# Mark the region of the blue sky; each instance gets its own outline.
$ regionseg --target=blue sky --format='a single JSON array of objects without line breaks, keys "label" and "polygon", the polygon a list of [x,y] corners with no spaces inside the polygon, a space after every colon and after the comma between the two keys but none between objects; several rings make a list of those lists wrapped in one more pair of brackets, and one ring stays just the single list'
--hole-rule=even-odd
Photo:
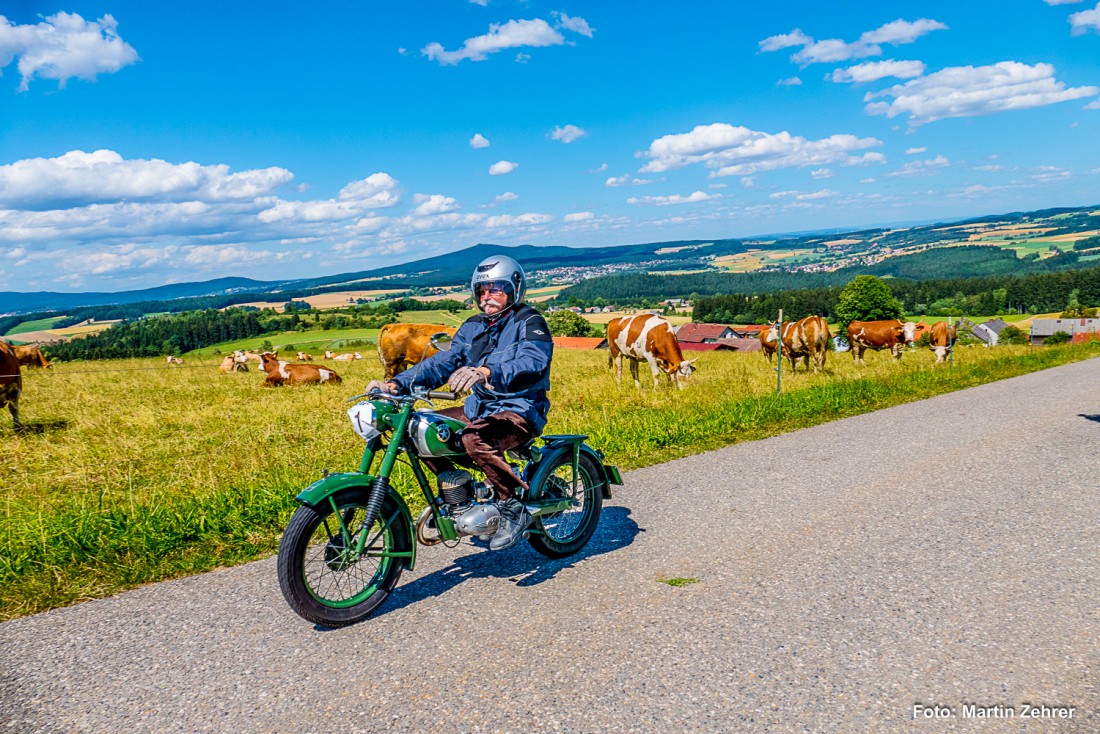
[{"label": "blue sky", "polygon": [[1037,208],[1100,204],[1100,2],[1053,0],[960,3],[522,2],[510,0],[334,1],[315,8],[283,2],[1,1],[0,13],[0,290],[114,291],[232,275],[269,279],[320,275],[385,266],[477,244],[593,246],[929,221]]}]

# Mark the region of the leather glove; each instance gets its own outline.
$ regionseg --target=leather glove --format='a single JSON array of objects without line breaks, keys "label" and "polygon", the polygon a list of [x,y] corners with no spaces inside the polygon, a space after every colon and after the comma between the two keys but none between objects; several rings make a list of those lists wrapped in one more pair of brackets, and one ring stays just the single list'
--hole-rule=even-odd
[{"label": "leather glove", "polygon": [[477,384],[487,384],[488,378],[484,372],[479,368],[468,366],[460,368],[453,373],[449,379],[448,384],[452,391],[460,393],[470,390]]},{"label": "leather glove", "polygon": [[367,394],[376,390],[388,394],[396,394],[396,386],[392,383],[385,382],[378,380],[372,380],[367,385],[366,390]]}]

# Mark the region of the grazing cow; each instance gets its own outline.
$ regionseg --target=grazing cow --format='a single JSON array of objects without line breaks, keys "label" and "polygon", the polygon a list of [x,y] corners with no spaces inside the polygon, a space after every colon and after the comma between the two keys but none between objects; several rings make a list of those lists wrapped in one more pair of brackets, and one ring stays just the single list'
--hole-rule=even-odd
[{"label": "grazing cow", "polygon": [[431,335],[442,332],[454,337],[457,328],[431,324],[388,324],[383,327],[378,338],[378,355],[383,368],[385,381],[388,379],[438,352],[430,343]]},{"label": "grazing cow", "polygon": [[243,355],[235,353],[234,355],[227,355],[223,360],[219,367],[219,371],[226,374],[239,371],[244,372],[248,371],[247,360]]},{"label": "grazing cow", "polygon": [[333,357],[334,360],[343,361],[350,361],[362,359],[362,355],[359,352],[340,354]]},{"label": "grazing cow", "polygon": [[297,354],[297,358],[300,362],[307,361],[312,361],[313,357],[309,354],[304,352],[299,351]]},{"label": "grazing cow", "polygon": [[607,338],[609,350],[609,367],[615,366],[617,379],[621,382],[623,357],[630,359],[631,374],[637,387],[641,387],[638,374],[639,362],[645,360],[650,364],[655,389],[659,383],[659,373],[663,372],[682,390],[693,371],[693,364],[698,360],[684,360],[679,344],[667,319],[655,314],[644,313],[638,315],[615,318],[607,325]]},{"label": "grazing cow", "polygon": [[29,366],[34,366],[46,368],[51,366],[45,356],[37,346],[11,346],[20,365]]},{"label": "grazing cow", "polygon": [[848,325],[847,335],[854,362],[865,364],[863,354],[866,349],[880,350],[889,349],[896,359],[900,359],[902,348],[914,339],[916,324],[912,322],[905,322],[895,319],[867,322],[853,321]]},{"label": "grazing cow", "polygon": [[181,358],[170,355],[166,355],[166,365],[181,365],[185,363]]},{"label": "grazing cow", "polygon": [[284,384],[295,384],[328,383],[338,384],[343,381],[336,372],[325,367],[306,364],[295,364],[279,361],[273,353],[263,353],[262,358],[262,365],[267,375],[263,386],[280,386]]},{"label": "grazing cow", "polygon": [[777,342],[774,328],[770,329],[764,329],[759,332],[758,336],[761,346],[761,351],[771,365],[774,356],[777,350]]},{"label": "grazing cow", "polygon": [[946,360],[948,354],[953,348],[956,338],[957,331],[955,327],[941,321],[932,325],[930,332],[930,348],[936,356],[936,363],[940,363]]},{"label": "grazing cow", "polygon": [[[813,315],[794,322],[788,322],[783,325],[783,346],[784,354],[791,361],[792,371],[796,369],[798,359],[802,358],[805,369],[809,370],[810,360],[813,360],[815,374],[825,367],[828,341],[832,338],[825,320],[819,316]],[[773,324],[767,333],[771,343],[775,343],[777,325]]]},{"label": "grazing cow", "polygon": [[15,430],[20,431],[23,427],[19,419],[18,405],[22,387],[22,379],[19,362],[12,348],[0,338],[0,409],[7,405],[12,416]]}]

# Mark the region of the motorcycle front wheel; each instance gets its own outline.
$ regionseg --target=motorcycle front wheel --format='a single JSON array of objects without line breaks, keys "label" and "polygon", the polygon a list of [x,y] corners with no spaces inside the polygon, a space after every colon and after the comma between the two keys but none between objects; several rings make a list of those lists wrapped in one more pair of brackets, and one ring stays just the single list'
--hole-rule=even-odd
[{"label": "motorcycle front wheel", "polygon": [[550,558],[560,558],[575,554],[587,543],[596,528],[602,508],[602,473],[595,460],[586,454],[580,454],[575,483],[571,453],[567,452],[549,460],[548,464],[539,467],[531,481],[532,488],[538,488],[537,494],[541,499],[562,498],[572,498],[573,506],[563,512],[537,516],[534,521],[533,531],[528,538],[529,542],[535,550]]},{"label": "motorcycle front wheel", "polygon": [[[370,491],[364,488],[343,491],[313,507],[302,506],[294,513],[280,543],[277,565],[281,590],[293,611],[306,620],[325,627],[341,627],[360,621],[368,616],[383,603],[397,583],[404,566],[404,558],[396,555],[411,550],[411,532],[406,517],[391,498],[386,498],[376,519],[370,528],[363,527]],[[361,540],[364,546],[361,553],[357,550]]]}]

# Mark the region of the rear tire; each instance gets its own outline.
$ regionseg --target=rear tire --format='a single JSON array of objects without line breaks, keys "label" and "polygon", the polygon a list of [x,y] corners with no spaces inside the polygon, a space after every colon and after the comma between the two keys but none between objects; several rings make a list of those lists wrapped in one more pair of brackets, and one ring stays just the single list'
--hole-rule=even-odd
[{"label": "rear tire", "polygon": [[388,554],[411,550],[411,530],[407,518],[393,499],[386,496],[376,520],[368,532],[363,554],[356,556],[354,549],[356,541],[364,530],[360,528],[371,492],[366,487],[341,491],[314,507],[302,506],[294,513],[280,543],[277,564],[280,587],[290,607],[303,619],[325,627],[341,627],[360,621],[368,616],[384,602],[398,581],[407,559]]},{"label": "rear tire", "polygon": [[[529,542],[534,549],[550,558],[561,558],[575,554],[587,543],[597,526],[602,508],[603,471],[591,456],[583,453],[579,457],[575,505],[566,512],[535,516],[532,528],[540,532],[529,535]],[[550,459],[545,465],[538,467],[531,483],[532,487],[537,488],[535,496],[541,499],[569,496],[573,491],[572,451],[565,451]]]}]

